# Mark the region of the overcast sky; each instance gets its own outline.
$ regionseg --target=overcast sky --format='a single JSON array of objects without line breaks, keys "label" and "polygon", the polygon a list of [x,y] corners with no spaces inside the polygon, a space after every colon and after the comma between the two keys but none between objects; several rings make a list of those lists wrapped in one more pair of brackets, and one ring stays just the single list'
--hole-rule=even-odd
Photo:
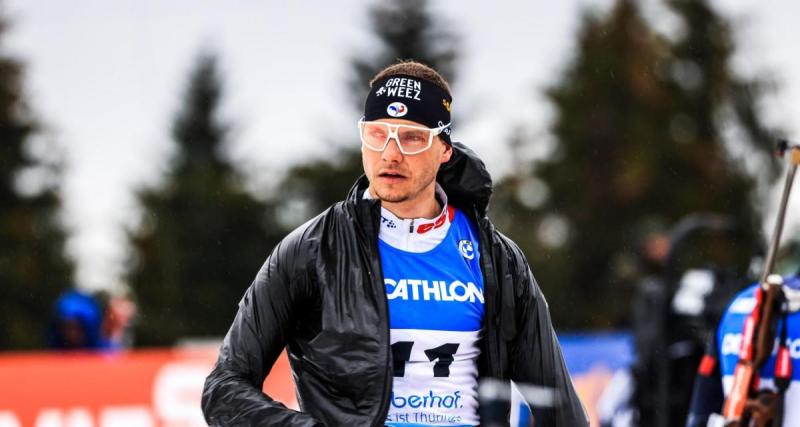
[{"label": "overcast sky", "polygon": [[[366,1],[304,1],[300,2],[209,0],[74,0],[67,2],[39,0],[5,0],[11,24],[3,46],[26,63],[25,83],[29,102],[46,127],[45,136],[66,154],[67,167],[64,179],[65,220],[73,233],[67,248],[79,263],[78,285],[93,288],[108,286],[118,280],[125,251],[123,228],[138,217],[132,191],[138,186],[157,180],[169,153],[169,124],[179,104],[188,73],[199,51],[210,48],[219,54],[226,88],[223,114],[234,122],[236,132],[232,156],[260,179],[280,172],[288,164],[311,155],[326,155],[332,149],[322,144],[324,132],[341,135],[354,129],[358,116],[344,90],[350,56],[369,53]],[[554,81],[570,57],[581,10],[589,7],[605,11],[611,0],[588,0],[557,2],[491,2],[476,0],[443,0],[432,3],[438,25],[451,24],[464,41],[453,106],[469,113],[472,122],[455,124],[455,137],[474,147],[496,176],[508,169],[511,160],[503,144],[514,122],[534,123],[533,133],[545,133],[550,113],[540,90]],[[795,20],[800,14],[800,2],[789,0],[763,2],[724,0],[714,2],[734,21],[741,49],[734,64],[745,75],[771,73],[781,88],[766,104],[769,119],[800,139],[800,58],[794,45],[800,36]],[[671,21],[647,0],[649,16],[666,29]],[[800,195],[797,191],[790,217],[800,223]]]}]

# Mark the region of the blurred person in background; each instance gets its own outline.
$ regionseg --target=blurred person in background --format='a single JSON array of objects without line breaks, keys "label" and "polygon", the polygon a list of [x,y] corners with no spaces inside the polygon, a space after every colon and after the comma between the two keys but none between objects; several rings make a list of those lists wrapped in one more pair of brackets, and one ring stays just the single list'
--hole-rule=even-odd
[{"label": "blurred person in background", "polygon": [[60,296],[54,305],[51,319],[51,324],[48,333],[48,340],[51,348],[61,350],[90,350],[104,348],[104,341],[101,334],[101,327],[103,320],[103,310],[93,296],[77,290],[69,290]]},{"label": "blurred person in background", "polygon": [[[792,275],[784,276],[782,288],[782,300],[780,312],[775,321],[775,345],[768,360],[757,370],[758,379],[757,386],[759,399],[769,403],[762,408],[767,419],[773,419],[773,423],[761,424],[776,427],[800,426],[800,349],[800,269]],[[722,412],[724,404],[733,383],[733,377],[739,358],[745,321],[751,314],[756,304],[755,292],[760,283],[755,283],[736,295],[729,304],[714,334],[710,337],[704,358],[698,369],[686,427],[704,427],[711,424],[708,419]],[[780,356],[785,359],[782,363],[775,363]],[[788,367],[788,371],[782,370],[781,366]],[[788,377],[778,381],[782,375]],[[745,408],[752,408],[749,403]]]},{"label": "blurred person in background", "polygon": [[[478,381],[491,378],[503,382],[507,391],[512,381],[529,384],[545,398],[530,402],[537,426],[588,426],[586,414],[573,387],[551,322],[547,304],[519,247],[495,230],[486,215],[493,183],[481,160],[465,145],[451,141],[451,95],[448,83],[434,70],[417,62],[400,62],[381,71],[371,80],[363,117],[359,122],[364,172],[346,198],[289,234],[272,252],[241,301],[238,312],[220,350],[219,358],[205,385],[202,406],[209,425],[297,425],[454,426],[497,425],[478,416]],[[288,350],[301,411],[290,410],[261,391],[264,379],[284,347]],[[500,414],[508,415],[508,401]]]},{"label": "blurred person in background", "polygon": [[703,356],[708,335],[715,329],[726,307],[727,301],[751,280],[744,275],[743,265],[736,265],[728,259],[712,256],[704,249],[716,244],[732,246],[738,244],[743,229],[729,216],[707,213],[694,213],[684,217],[668,230],[659,228],[645,234],[638,245],[639,264],[642,275],[632,307],[632,329],[636,354],[635,361],[629,369],[617,371],[598,402],[598,415],[601,427],[677,427],[685,425],[698,364]]},{"label": "blurred person in background", "polygon": [[129,348],[133,345],[133,329],[138,311],[135,303],[127,293],[116,294],[105,291],[97,293],[96,297],[103,309],[103,320],[101,328],[101,333],[108,349],[112,349],[119,350]]},{"label": "blurred person in background", "polygon": [[[642,276],[637,285],[636,297],[632,305],[632,328],[636,353],[635,363],[628,369],[620,369],[615,372],[609,384],[599,398],[597,408],[600,427],[631,427],[640,425],[644,405],[653,406],[654,392],[646,389],[645,384],[654,381],[649,376],[655,375],[647,366],[652,361],[655,342],[663,332],[659,317],[654,315],[666,294],[666,284],[663,276],[664,268],[672,246],[667,232],[657,227],[646,232],[639,240],[636,251],[638,270]],[[647,398],[651,402],[641,402]]]},{"label": "blurred person in background", "polygon": [[48,334],[48,341],[50,348],[61,350],[119,350],[130,347],[132,340],[132,321],[136,313],[136,306],[129,297],[102,292],[93,295],[77,290],[69,290],[61,295],[54,304]]}]

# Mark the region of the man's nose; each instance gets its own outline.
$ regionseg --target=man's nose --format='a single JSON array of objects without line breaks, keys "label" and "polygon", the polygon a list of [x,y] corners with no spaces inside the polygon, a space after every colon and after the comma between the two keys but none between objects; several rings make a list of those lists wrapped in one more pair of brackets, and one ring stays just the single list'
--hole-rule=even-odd
[{"label": "man's nose", "polygon": [[392,162],[399,162],[402,158],[403,155],[399,147],[399,143],[396,137],[391,137],[387,144],[382,153],[382,160]]}]

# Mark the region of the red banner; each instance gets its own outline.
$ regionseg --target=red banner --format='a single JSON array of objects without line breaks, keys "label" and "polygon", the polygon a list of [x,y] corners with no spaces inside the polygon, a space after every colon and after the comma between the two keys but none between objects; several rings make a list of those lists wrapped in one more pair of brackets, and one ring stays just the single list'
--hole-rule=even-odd
[{"label": "red banner", "polygon": [[[113,354],[65,353],[23,354],[0,355],[0,427],[184,427],[205,426],[200,407],[200,398],[205,378],[211,370],[216,357],[217,348],[206,348],[201,350],[149,350]],[[288,362],[284,355],[278,360],[264,386],[264,390],[276,399],[292,407],[297,407]]]}]

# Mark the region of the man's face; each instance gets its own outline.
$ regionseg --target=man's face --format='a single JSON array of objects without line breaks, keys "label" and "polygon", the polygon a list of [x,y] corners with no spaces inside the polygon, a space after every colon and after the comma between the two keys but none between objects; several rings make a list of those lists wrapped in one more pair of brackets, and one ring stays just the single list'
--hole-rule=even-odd
[{"label": "man's face", "polygon": [[73,319],[65,319],[59,325],[61,334],[63,338],[64,344],[67,348],[82,348],[88,345],[86,332],[83,324],[79,320]]},{"label": "man's face", "polygon": [[[373,195],[385,202],[395,203],[416,202],[433,193],[436,175],[441,164],[448,161],[452,153],[452,147],[442,141],[440,137],[435,136],[431,147],[425,151],[412,155],[405,155],[401,153],[395,139],[391,139],[385,149],[381,153],[362,146],[362,160],[365,173],[370,182],[370,187]],[[416,126],[423,126],[418,123],[402,119],[382,119],[378,121],[394,124],[402,124]]]}]

